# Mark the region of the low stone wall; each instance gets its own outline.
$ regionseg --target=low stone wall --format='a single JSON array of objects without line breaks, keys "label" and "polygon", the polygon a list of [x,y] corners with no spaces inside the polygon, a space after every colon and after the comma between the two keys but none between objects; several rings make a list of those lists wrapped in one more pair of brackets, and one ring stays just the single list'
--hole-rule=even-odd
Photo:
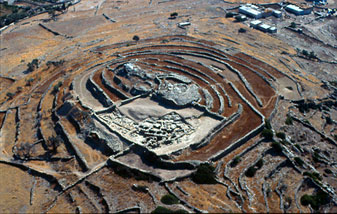
[{"label": "low stone wall", "polygon": [[196,149],[200,148],[208,144],[215,135],[220,132],[223,128],[227,126],[236,120],[241,114],[243,109],[240,103],[239,106],[238,111],[234,113],[227,119],[223,119],[222,122],[211,130],[209,132],[206,137],[205,137],[200,141],[197,143],[191,145],[190,147],[195,150]]},{"label": "low stone wall", "polygon": [[70,140],[69,135],[63,126],[60,122],[57,122],[55,126],[55,130],[57,134],[61,136],[65,144],[67,144],[69,149],[74,153],[79,164],[82,168],[84,171],[88,171],[89,169],[87,162],[82,154],[74,143]]},{"label": "low stone wall", "polygon": [[249,103],[249,101],[245,99],[235,86],[230,82],[229,83],[234,90],[247,105],[261,117],[262,123],[256,128],[251,131],[243,137],[233,143],[228,147],[224,150],[219,152],[215,155],[210,158],[209,159],[209,160],[214,161],[216,161],[220,159],[236,149],[255,136],[260,133],[263,129],[265,124],[264,119],[265,119],[263,115],[253,106]]},{"label": "low stone wall", "polygon": [[92,73],[89,78],[86,84],[87,88],[99,102],[103,104],[104,107],[107,107],[113,104],[113,103],[105,92],[94,82],[92,78],[95,73]]},{"label": "low stone wall", "polygon": [[220,104],[219,108],[218,113],[221,114],[224,112],[224,100],[219,91],[218,91],[216,86],[215,85],[211,85],[212,88],[215,92],[216,93],[219,100]]},{"label": "low stone wall", "polygon": [[244,84],[246,88],[255,99],[261,108],[262,106],[263,108],[263,104],[262,102],[259,98],[254,92],[250,84],[240,72],[236,69],[232,67],[232,66],[225,62],[222,63],[225,64],[227,68],[228,68],[239,76],[239,77]]},{"label": "low stone wall", "polygon": [[207,213],[206,211],[202,210],[199,209],[193,206],[183,199],[170,188],[167,184],[168,183],[164,183],[164,185],[168,192],[176,197],[180,202],[182,204],[193,210],[194,212],[199,213]]},{"label": "low stone wall", "polygon": [[102,75],[102,82],[105,87],[110,91],[113,93],[117,94],[116,95],[122,99],[128,99],[130,98],[118,89],[113,86],[112,86],[110,82],[106,80],[105,73],[105,71],[103,71],[101,75]]},{"label": "low stone wall", "polygon": [[136,171],[134,172],[140,173],[155,181],[156,181],[160,182],[162,179],[156,175],[155,175],[149,171],[143,170],[132,166],[119,161],[120,160],[112,159],[114,158],[109,158],[107,161],[107,165],[113,168],[115,166],[124,167],[131,170],[132,171]]}]

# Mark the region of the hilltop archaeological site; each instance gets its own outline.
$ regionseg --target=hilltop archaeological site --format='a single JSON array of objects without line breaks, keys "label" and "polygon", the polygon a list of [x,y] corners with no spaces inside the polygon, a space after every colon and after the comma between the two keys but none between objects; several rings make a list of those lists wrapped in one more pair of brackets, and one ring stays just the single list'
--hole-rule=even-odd
[{"label": "hilltop archaeological site", "polygon": [[264,213],[337,212],[337,3],[333,0],[310,1],[300,0],[281,1],[273,0],[208,0],[72,0],[21,1],[1,1],[0,64],[0,213],[7,213],[197,213],[201,212],[218,213]]}]

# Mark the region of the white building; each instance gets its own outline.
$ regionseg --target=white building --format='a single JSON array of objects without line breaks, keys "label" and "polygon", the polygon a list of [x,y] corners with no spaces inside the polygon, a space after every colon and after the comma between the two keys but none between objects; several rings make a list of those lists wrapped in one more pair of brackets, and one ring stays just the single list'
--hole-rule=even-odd
[{"label": "white building", "polygon": [[268,32],[270,27],[269,25],[263,23],[263,24],[258,25],[257,28],[262,31],[264,32]]},{"label": "white building", "polygon": [[296,15],[307,15],[311,13],[313,8],[302,9],[295,5],[292,5],[290,4],[285,7],[285,8],[287,11]]},{"label": "white building", "polygon": [[274,27],[271,27],[267,30],[271,33],[276,33],[277,32],[277,28],[273,26]]},{"label": "white building", "polygon": [[255,8],[257,7],[253,5],[245,5],[240,7],[239,8],[239,13],[241,13],[253,18],[257,19],[262,18],[263,14],[262,12]]},{"label": "white building", "polygon": [[256,29],[258,25],[262,23],[263,22],[259,20],[255,20],[250,22],[250,27],[255,28]]},{"label": "white building", "polygon": [[275,18],[280,18],[282,16],[282,12],[277,10],[274,10],[273,12],[273,16],[277,17]]}]

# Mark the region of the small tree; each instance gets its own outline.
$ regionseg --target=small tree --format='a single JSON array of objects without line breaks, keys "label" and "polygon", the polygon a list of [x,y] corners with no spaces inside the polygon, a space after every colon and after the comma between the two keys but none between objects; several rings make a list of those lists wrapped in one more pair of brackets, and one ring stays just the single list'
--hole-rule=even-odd
[{"label": "small tree", "polygon": [[27,64],[28,70],[27,68],[27,72],[31,72],[38,68],[38,63],[39,65],[38,59],[34,59],[29,63]]},{"label": "small tree", "polygon": [[237,31],[240,33],[246,33],[247,30],[245,28],[241,28]]},{"label": "small tree", "polygon": [[297,26],[297,24],[295,22],[291,22],[290,27],[292,28],[296,28]]},{"label": "small tree", "polygon": [[227,15],[224,17],[229,18],[234,17],[235,14],[233,12],[229,12],[225,14]]},{"label": "small tree", "polygon": [[59,80],[58,84],[55,85],[53,89],[52,94],[56,94],[59,90],[59,89],[62,85],[62,82],[60,81]]},{"label": "small tree", "polygon": [[208,163],[204,163],[199,165],[196,172],[192,175],[192,179],[195,183],[202,184],[213,184],[217,183],[215,177],[215,168],[209,164]]},{"label": "small tree", "polygon": [[262,136],[263,137],[268,140],[272,140],[273,138],[274,133],[273,132],[271,129],[264,129],[261,134]]},{"label": "small tree", "polygon": [[317,56],[314,51],[311,51],[309,54],[309,58],[312,59],[316,59],[317,57]]},{"label": "small tree", "polygon": [[236,156],[231,162],[230,166],[233,167],[234,167],[241,161],[241,157],[240,156]]},{"label": "small tree", "polygon": [[282,132],[277,132],[276,135],[277,137],[284,140],[286,138],[286,134]]},{"label": "small tree", "polygon": [[13,99],[13,98],[15,95],[15,93],[8,92],[6,95],[8,98],[9,99]]},{"label": "small tree", "polygon": [[291,116],[287,116],[285,123],[287,125],[293,125],[293,120]]},{"label": "small tree", "polygon": [[283,149],[280,143],[276,142],[273,142],[271,146],[272,146],[272,147],[276,152],[281,153]]},{"label": "small tree", "polygon": [[304,163],[304,161],[299,157],[295,157],[294,159],[297,164],[298,165],[302,167]]},{"label": "small tree", "polygon": [[247,177],[254,177],[255,174],[257,170],[254,166],[249,167],[246,171],[245,174]]},{"label": "small tree", "polygon": [[179,199],[173,195],[171,194],[166,194],[168,195],[164,195],[161,199],[161,202],[167,205],[177,204],[179,203]]},{"label": "small tree", "polygon": [[174,12],[170,14],[170,17],[174,17],[178,16],[178,13],[176,12]]},{"label": "small tree", "polygon": [[309,56],[309,52],[307,50],[303,49],[302,52],[303,55],[308,57]]},{"label": "small tree", "polygon": [[135,41],[139,41],[140,40],[139,36],[135,35],[134,37],[133,35],[133,40]]},{"label": "small tree", "polygon": [[34,78],[29,78],[31,79],[26,80],[26,86],[32,86],[30,85],[34,82]]}]

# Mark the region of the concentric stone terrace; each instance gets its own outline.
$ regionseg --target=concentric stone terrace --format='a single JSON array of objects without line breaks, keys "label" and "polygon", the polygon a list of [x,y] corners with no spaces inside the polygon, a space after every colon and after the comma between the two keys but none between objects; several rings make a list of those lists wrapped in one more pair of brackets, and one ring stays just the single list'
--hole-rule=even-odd
[{"label": "concentric stone terrace", "polygon": [[[204,41],[185,36],[165,36],[167,37],[154,38],[132,43],[125,43],[93,48],[92,52],[102,54],[111,54],[115,59],[94,65],[89,69],[79,74],[72,83],[73,89],[72,93],[80,102],[82,106],[88,109],[95,122],[105,127],[107,133],[116,135],[120,138],[120,142],[106,140],[107,145],[118,144],[111,147],[116,153],[121,151],[114,148],[124,148],[120,145],[124,140],[129,145],[136,144],[159,155],[181,154],[172,158],[179,160],[217,158],[244,141],[244,137],[256,134],[263,123],[265,115],[269,116],[274,106],[276,99],[272,80],[283,75],[271,67],[267,70],[262,68],[265,64],[245,55],[238,53],[233,56],[227,54],[218,46],[208,41]],[[208,154],[201,157],[195,157],[193,151],[203,150],[206,146]],[[184,155],[184,149],[191,147],[193,156]],[[66,116],[71,108],[65,109],[61,107],[62,114]],[[244,124],[238,133],[236,129]],[[248,60],[244,62],[239,56],[243,57]]]},{"label": "concentric stone terrace", "polygon": [[[95,47],[88,50],[89,56],[95,56],[96,60],[88,60],[88,65],[67,64],[68,74],[64,70],[66,66],[51,62],[45,69],[54,74],[33,90],[37,94],[29,100],[14,98],[3,103],[2,108],[13,107],[3,115],[4,127],[9,119],[21,122],[13,139],[15,143],[4,149],[18,159],[35,160],[46,156],[74,162],[76,167],[70,171],[91,171],[107,160],[145,171],[150,171],[161,179],[167,180],[187,174],[194,161],[218,160],[260,132],[265,118],[270,116],[277,100],[274,84],[277,78],[282,78],[283,74],[267,64],[242,53],[233,53],[212,42],[191,37],[175,35],[152,38],[142,40]],[[61,178],[64,186],[71,183],[72,177],[61,175],[64,165],[56,162],[44,163],[55,172],[57,177]],[[174,173],[166,173],[166,169],[161,164],[179,165],[186,164],[182,169],[185,173],[178,170]],[[159,165],[154,168],[143,161],[144,156],[157,157]],[[29,118],[37,121],[36,125],[24,122]],[[33,130],[29,133],[22,133],[23,128]],[[31,114],[26,113],[33,108],[38,108]],[[38,172],[40,166],[33,164]],[[17,103],[23,100],[27,103]]]}]

